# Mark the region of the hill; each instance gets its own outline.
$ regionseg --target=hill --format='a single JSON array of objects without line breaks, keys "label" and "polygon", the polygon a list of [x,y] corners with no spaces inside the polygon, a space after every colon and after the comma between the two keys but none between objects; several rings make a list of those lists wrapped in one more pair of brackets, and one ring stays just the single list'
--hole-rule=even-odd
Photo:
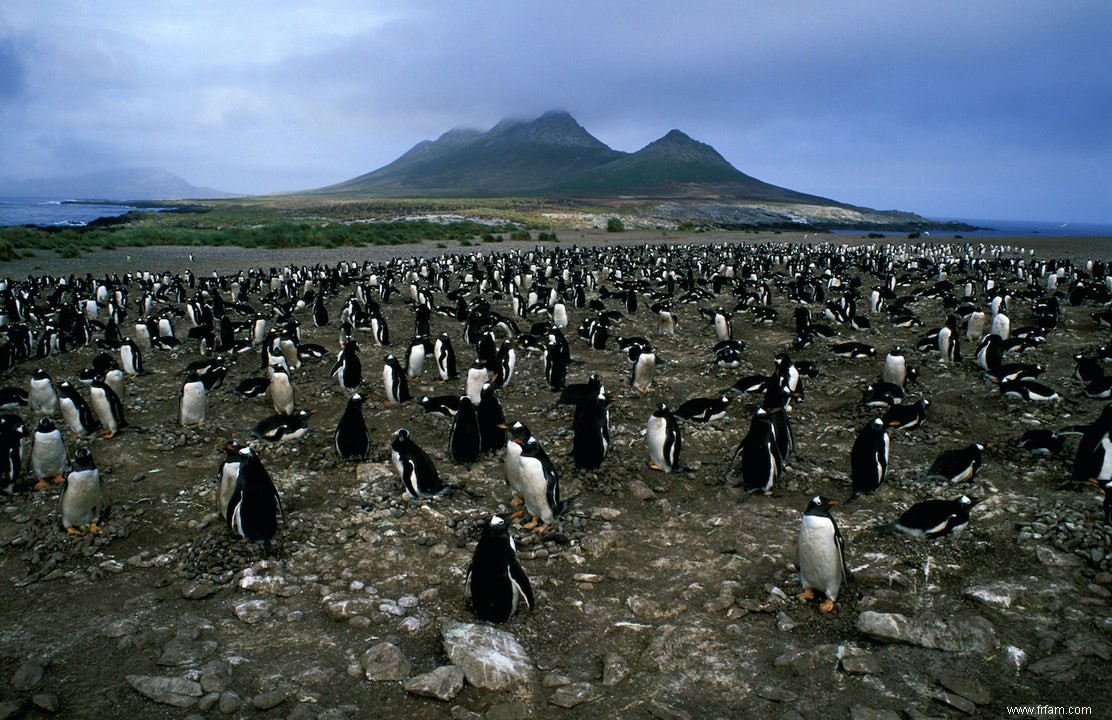
[{"label": "hill", "polygon": [[0,195],[20,197],[44,197],[91,200],[144,200],[229,197],[233,194],[211,188],[194,186],[182,178],[160,168],[132,167],[105,170],[79,175],[63,177],[0,181]]}]

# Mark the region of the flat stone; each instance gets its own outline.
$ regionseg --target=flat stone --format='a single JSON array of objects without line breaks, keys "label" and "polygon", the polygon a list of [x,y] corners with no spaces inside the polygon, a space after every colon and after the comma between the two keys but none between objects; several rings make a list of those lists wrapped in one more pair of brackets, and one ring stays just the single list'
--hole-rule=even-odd
[{"label": "flat stone", "polygon": [[446,623],[442,633],[444,647],[449,659],[464,672],[467,680],[473,686],[484,689],[501,690],[530,680],[533,672],[532,663],[525,651],[512,634],[489,626],[467,623]]},{"label": "flat stone", "polygon": [[966,698],[954,693],[944,691],[939,694],[934,696],[934,700],[955,709],[968,715],[973,715],[976,710],[976,706],[973,702]]},{"label": "flat stone", "polygon": [[36,707],[48,713],[57,713],[60,708],[60,704],[58,696],[53,693],[39,693],[32,696],[32,704]]},{"label": "flat stone", "polygon": [[885,671],[878,659],[872,654],[863,654],[842,657],[841,665],[844,672],[853,675],[870,675],[881,674]]},{"label": "flat stone", "polygon": [[182,596],[187,599],[198,600],[209,597],[216,592],[216,587],[213,583],[205,581],[191,581],[183,584],[181,590]]},{"label": "flat stone", "polygon": [[20,665],[13,675],[11,681],[13,689],[23,692],[31,690],[41,682],[44,672],[44,668],[42,664],[34,660],[28,660]]},{"label": "flat stone", "polygon": [[361,663],[366,679],[370,681],[402,681],[409,675],[411,664],[398,647],[388,642],[382,642],[366,650],[361,659]]},{"label": "flat stone", "polygon": [[1075,555],[1063,553],[1044,545],[1038,545],[1036,548],[1036,558],[1043,564],[1049,567],[1079,567],[1084,565],[1084,560]]},{"label": "flat stone", "polygon": [[579,682],[558,688],[549,700],[550,704],[564,708],[572,708],[596,699],[600,693],[591,683]]},{"label": "flat stone", "polygon": [[101,631],[101,635],[107,638],[116,638],[123,637],[135,634],[139,629],[137,621],[130,619],[123,619],[109,624]]},{"label": "flat stone", "polygon": [[349,620],[354,617],[359,616],[368,616],[373,614],[376,610],[375,604],[370,599],[360,598],[353,599],[339,600],[326,603],[326,610],[330,617],[336,620]]},{"label": "flat stone", "polygon": [[225,660],[217,659],[209,662],[202,668],[199,681],[203,691],[207,693],[215,692],[219,693],[226,690],[230,681],[232,672],[232,667],[230,663]]},{"label": "flat stone", "polygon": [[638,596],[629,596],[626,601],[627,606],[638,620],[655,622],[667,620],[676,617],[685,611],[687,606],[677,601],[663,602],[655,599],[645,598]]},{"label": "flat stone", "polygon": [[278,706],[284,702],[287,696],[286,691],[278,689],[256,695],[252,700],[252,706],[258,710],[268,710]]},{"label": "flat stone", "polygon": [[986,605],[995,607],[1010,608],[1026,593],[1026,587],[1015,583],[1003,582],[994,582],[969,587],[965,591],[965,595]]},{"label": "flat stone", "polygon": [[1030,664],[1027,669],[1031,673],[1047,679],[1059,682],[1064,682],[1075,678],[1078,672],[1077,667],[1080,663],[1080,658],[1070,653],[1058,653],[1041,659]]},{"label": "flat stone", "polygon": [[987,620],[979,616],[940,618],[925,615],[915,618],[909,618],[901,614],[865,611],[858,616],[857,628],[860,632],[881,640],[893,641],[953,652],[971,652],[987,655],[994,650],[996,643],[994,629]]},{"label": "flat stone", "polygon": [[798,697],[798,695],[782,687],[774,685],[764,685],[757,688],[755,692],[761,698],[775,702],[794,702]]},{"label": "flat stone", "polygon": [[199,683],[176,677],[128,675],[125,680],[138,692],[154,702],[184,708],[195,706],[203,693]]},{"label": "flat stone", "polygon": [[616,653],[607,653],[603,659],[602,685],[607,686],[612,686],[617,684],[623,680],[629,673],[629,668],[622,656]]},{"label": "flat stone", "polygon": [[454,665],[446,665],[437,668],[430,672],[410,678],[403,686],[406,691],[421,696],[434,698],[445,702],[453,699],[463,688],[465,677],[463,671]]},{"label": "flat stone", "polygon": [[237,618],[247,624],[255,624],[272,616],[273,612],[273,601],[266,599],[251,599],[237,603],[234,607],[234,612]]},{"label": "flat stone", "polygon": [[901,720],[898,712],[892,710],[881,708],[875,708],[864,706],[854,706],[850,708],[850,720]]},{"label": "flat stone", "polygon": [[971,701],[977,705],[988,705],[992,703],[993,699],[991,691],[975,678],[965,674],[948,673],[939,678],[941,685],[946,689]]},{"label": "flat stone", "polygon": [[648,708],[651,717],[657,720],[692,720],[691,714],[681,709],[659,702],[651,702]]},{"label": "flat stone", "polygon": [[231,714],[237,712],[243,705],[242,699],[238,694],[233,691],[225,691],[220,694],[217,705],[218,711],[222,714]]}]

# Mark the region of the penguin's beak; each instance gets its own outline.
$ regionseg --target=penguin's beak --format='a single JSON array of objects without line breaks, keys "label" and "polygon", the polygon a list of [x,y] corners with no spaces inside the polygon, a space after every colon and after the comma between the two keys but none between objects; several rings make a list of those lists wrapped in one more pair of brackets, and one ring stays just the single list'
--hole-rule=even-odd
[{"label": "penguin's beak", "polygon": [[984,501],[987,498],[981,497],[970,497],[970,507],[976,506],[978,504]]},{"label": "penguin's beak", "polygon": [[828,502],[826,503],[831,506],[841,504],[841,501],[834,499],[826,501]]},{"label": "penguin's beak", "polygon": [[509,426],[504,424],[500,424],[496,426],[496,427],[500,429],[505,430],[509,429]]},{"label": "penguin's beak", "polygon": [[1090,478],[1086,480],[1086,483],[1097,487],[1100,487],[1100,481],[1096,478]]}]

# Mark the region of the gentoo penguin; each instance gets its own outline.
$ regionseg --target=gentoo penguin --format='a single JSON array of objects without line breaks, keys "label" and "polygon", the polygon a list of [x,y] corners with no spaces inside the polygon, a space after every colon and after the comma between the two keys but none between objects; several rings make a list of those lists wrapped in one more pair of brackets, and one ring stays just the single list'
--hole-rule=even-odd
[{"label": "gentoo penguin", "polygon": [[551,309],[551,321],[553,325],[558,328],[562,328],[567,327],[569,321],[566,306],[561,301],[553,305]]},{"label": "gentoo penguin", "polygon": [[270,383],[267,391],[276,414],[289,415],[293,413],[295,405],[295,389],[287,369],[280,364],[271,365],[268,371]]},{"label": "gentoo penguin", "polygon": [[441,416],[450,419],[454,417],[459,409],[460,395],[441,395],[432,397],[424,396],[418,401],[421,406],[427,413]]},{"label": "gentoo penguin", "polygon": [[694,398],[686,401],[677,408],[674,414],[679,417],[692,422],[706,424],[725,417],[730,400],[724,395],[714,398]]},{"label": "gentoo penguin", "polygon": [[324,300],[324,293],[318,293],[315,298],[312,312],[315,327],[326,327],[329,323],[329,315]]},{"label": "gentoo penguin", "polygon": [[507,437],[504,459],[504,472],[506,481],[512,492],[511,506],[519,505],[523,500],[523,483],[519,461],[524,443],[528,440],[531,435],[529,428],[523,423],[516,420],[513,425],[506,427]]},{"label": "gentoo penguin", "polygon": [[548,524],[561,517],[576,497],[561,501],[559,477],[554,465],[543,449],[538,439],[531,436],[522,444],[519,460],[524,503],[528,512],[532,515],[532,519],[523,527],[541,532]]},{"label": "gentoo penguin", "polygon": [[145,373],[142,358],[142,354],[139,348],[131,338],[127,338],[124,342],[120,344],[118,351],[120,356],[120,365],[124,374],[131,376],[137,376]]},{"label": "gentoo penguin", "polygon": [[640,393],[644,393],[650,390],[656,375],[656,356],[653,351],[635,347],[629,351],[629,358],[632,363],[630,379],[630,386]]},{"label": "gentoo penguin", "polygon": [[337,426],[334,437],[334,446],[339,457],[344,460],[367,461],[370,451],[370,438],[362,410],[364,399],[359,393],[354,393],[350,398]]},{"label": "gentoo penguin", "polygon": [[904,396],[904,391],[902,387],[882,380],[877,381],[865,387],[862,394],[862,403],[865,407],[886,408],[902,403]]},{"label": "gentoo penguin", "polygon": [[915,403],[908,405],[893,405],[886,410],[882,418],[884,426],[896,429],[909,430],[919,427],[926,420],[926,412],[929,402],[925,397]]},{"label": "gentoo penguin", "polygon": [[425,361],[429,342],[427,337],[421,336],[415,336],[410,342],[405,355],[405,364],[407,376],[411,380],[420,376],[424,371]]},{"label": "gentoo penguin", "polygon": [[246,458],[239,452],[244,447],[235,440],[231,440],[220,447],[226,455],[220,465],[216,491],[216,507],[218,516],[224,521],[230,531],[232,529],[230,523],[233,508],[231,503],[235,494],[242,462]]},{"label": "gentoo penguin", "polygon": [[999,392],[1002,397],[1021,400],[1046,402],[1053,401],[1057,402],[1063,399],[1059,393],[1046,385],[1030,379],[1018,379],[1016,380],[1007,380],[999,383]]},{"label": "gentoo penguin", "polygon": [[849,500],[854,500],[858,496],[875,492],[884,480],[888,466],[890,441],[884,424],[880,418],[874,418],[861,429],[852,447],[850,460],[852,493]]},{"label": "gentoo penguin", "polygon": [[453,461],[458,463],[469,464],[476,462],[481,452],[481,435],[477,410],[471,400],[466,394],[460,397],[460,407],[453,420],[449,435],[449,454]]},{"label": "gentoo penguin", "polygon": [[869,357],[873,357],[877,354],[875,347],[859,342],[846,342],[835,344],[830,346],[830,352],[836,356],[854,359]]},{"label": "gentoo penguin", "polygon": [[976,353],[976,362],[983,369],[987,371],[994,371],[1002,364],[1003,356],[1003,339],[999,336],[994,334],[990,334],[983,337],[978,346]]},{"label": "gentoo penguin", "polygon": [[443,484],[433,460],[414,442],[408,429],[400,428],[395,433],[391,445],[391,456],[392,462],[403,484],[404,495],[409,498],[431,497],[446,493],[450,488]]},{"label": "gentoo penguin", "polygon": [[330,372],[330,376],[337,378],[341,388],[350,391],[356,391],[362,382],[362,369],[361,362],[358,356],[358,346],[354,340],[348,340],[345,344]]},{"label": "gentoo penguin", "polygon": [[1095,479],[1090,479],[1089,483],[1103,488],[1104,496],[1102,507],[1104,520],[1106,524],[1112,525],[1112,480],[1099,481]]},{"label": "gentoo penguin", "polygon": [[490,381],[490,373],[486,366],[478,357],[467,371],[465,383],[465,393],[470,399],[473,405],[478,405],[481,401],[481,394],[483,386]]},{"label": "gentoo penguin", "polygon": [[509,340],[504,340],[500,346],[496,358],[498,368],[493,381],[496,387],[501,388],[509,384],[513,377],[515,370],[517,357],[513,342]]},{"label": "gentoo penguin", "polygon": [[750,428],[734,452],[731,460],[741,459],[741,485],[743,493],[740,501],[744,502],[751,495],[757,492],[769,494],[781,471],[783,461],[776,440],[774,428],[766,410],[758,407],[751,419]]},{"label": "gentoo penguin", "polygon": [[932,499],[915,503],[893,523],[881,529],[886,532],[899,532],[918,539],[936,538],[949,534],[956,538],[960,536],[970,520],[969,512],[971,508],[983,500],[983,498],[973,498],[963,495],[952,500]]},{"label": "gentoo penguin", "polygon": [[842,585],[847,577],[844,555],[844,544],[836,522],[830,512],[830,507],[838,502],[821,496],[814,496],[803,513],[798,539],[797,556],[802,592],[796,596],[803,601],[813,599],[816,590],[826,597],[819,607],[822,612],[832,611]]},{"label": "gentoo penguin", "polygon": [[32,412],[39,415],[51,415],[59,411],[59,401],[57,392],[48,373],[40,367],[33,375],[30,381],[29,400],[29,407]]},{"label": "gentoo penguin", "polygon": [[206,420],[207,388],[197,372],[192,370],[182,385],[179,395],[179,420],[181,425],[195,425],[199,426]]},{"label": "gentoo penguin", "polygon": [[679,424],[674,415],[664,403],[659,403],[647,421],[646,432],[646,442],[648,447],[650,460],[649,467],[669,473],[680,470],[680,455],[682,447],[682,436]]},{"label": "gentoo penguin", "polygon": [[1112,478],[1112,403],[1107,403],[1096,420],[1089,424],[1082,434],[1075,456],[1069,484],[1076,488],[1080,488],[1091,480],[1103,482]]},{"label": "gentoo penguin", "polygon": [[968,317],[966,329],[966,339],[972,342],[980,342],[985,333],[986,314],[982,311],[974,311]]},{"label": "gentoo penguin", "polygon": [[244,447],[239,451],[243,458],[233,499],[230,503],[231,509],[229,524],[233,531],[246,540],[267,545],[277,533],[279,518],[283,517],[282,504],[277,490],[270,476],[257,455],[250,447]]},{"label": "gentoo penguin", "polygon": [[534,608],[534,596],[529,580],[516,557],[516,546],[504,518],[493,514],[482,532],[469,566],[465,579],[465,596],[470,597],[474,611],[479,620],[486,622],[506,622],[516,611],[522,599],[530,611]]},{"label": "gentoo penguin", "polygon": [[24,439],[28,434],[26,426],[21,418],[17,415],[8,413],[0,414],[0,493],[13,494],[22,469],[22,448]]},{"label": "gentoo penguin", "polygon": [[556,343],[547,343],[544,348],[542,358],[547,387],[553,390],[560,390],[566,385],[567,360]]},{"label": "gentoo penguin", "polygon": [[975,443],[959,449],[951,449],[940,452],[922,479],[927,480],[942,480],[946,482],[961,482],[973,480],[982,463],[984,445]]},{"label": "gentoo penguin", "polygon": [[440,333],[434,342],[433,347],[433,352],[439,375],[442,381],[454,380],[458,375],[455,353],[448,333]]},{"label": "gentoo penguin", "polygon": [[271,380],[267,377],[253,377],[245,379],[238,383],[235,389],[236,393],[245,397],[254,398],[265,395],[270,386]]},{"label": "gentoo penguin", "polygon": [[90,403],[103,428],[103,433],[106,438],[111,438],[121,429],[129,426],[124,416],[123,406],[119,396],[104,380],[94,380],[90,385]]},{"label": "gentoo penguin", "polygon": [[1052,430],[1042,429],[1032,429],[1024,432],[1022,436],[1014,443],[1015,447],[1027,450],[1032,453],[1041,455],[1054,454],[1064,450],[1066,439],[1064,435]]},{"label": "gentoo penguin", "polygon": [[383,369],[383,381],[386,397],[387,404],[401,404],[412,400],[408,386],[408,382],[405,371],[396,357],[391,354],[386,356]]},{"label": "gentoo penguin", "polygon": [[76,435],[88,435],[100,429],[100,424],[91,408],[80,395],[75,387],[68,380],[61,383],[58,387],[59,406],[62,416],[70,430]]},{"label": "gentoo penguin", "polygon": [[62,434],[56,427],[50,418],[43,418],[38,421],[33,437],[33,443],[31,453],[31,464],[34,477],[37,481],[35,489],[40,490],[46,486],[48,478],[57,483],[63,482],[63,473],[68,468],[69,458]]},{"label": "gentoo penguin", "polygon": [[907,378],[907,372],[906,359],[900,347],[896,346],[886,355],[884,367],[882,374],[882,380],[893,384],[903,388]]},{"label": "gentoo penguin", "polygon": [[86,448],[80,448],[75,452],[73,468],[67,476],[59,498],[58,511],[62,527],[67,533],[76,534],[86,530],[91,533],[96,533],[99,529],[97,524],[107,515],[110,504],[105,492],[103,480],[94,462],[91,451]]},{"label": "gentoo penguin", "polygon": [[718,308],[713,314],[712,319],[716,340],[721,341],[731,340],[732,336],[732,326],[731,322],[732,314],[725,312],[722,308]]},{"label": "gentoo penguin", "polygon": [[483,387],[481,393],[481,401],[476,409],[480,435],[481,452],[493,453],[504,446],[506,442],[506,420],[503,408],[497,396],[493,383],[486,383]]},{"label": "gentoo penguin", "polygon": [[611,398],[600,391],[599,394],[576,405],[572,423],[573,439],[572,454],[577,471],[593,470],[600,467],[608,452],[610,441],[609,408]]},{"label": "gentoo penguin", "polygon": [[0,409],[8,410],[29,405],[29,391],[22,388],[14,387],[4,387],[0,389]]},{"label": "gentoo penguin", "polygon": [[269,416],[258,423],[251,430],[252,436],[270,441],[281,441],[297,439],[302,437],[309,432],[308,420],[315,411],[302,409],[292,414],[277,414]]}]

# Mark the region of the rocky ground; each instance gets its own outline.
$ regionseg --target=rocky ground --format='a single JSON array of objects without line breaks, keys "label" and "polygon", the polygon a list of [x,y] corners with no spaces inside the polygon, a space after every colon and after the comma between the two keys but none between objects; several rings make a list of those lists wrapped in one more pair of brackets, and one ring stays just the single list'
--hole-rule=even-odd
[{"label": "rocky ground", "polygon": [[[813,494],[848,497],[849,446],[875,411],[861,406],[861,388],[880,374],[884,351],[896,344],[910,349],[924,328],[896,329],[876,315],[873,331],[840,330],[841,338],[876,345],[878,359],[833,358],[823,342],[792,355],[821,367],[790,415],[798,445],[774,494],[739,502],[733,454],[759,398],[735,394],[728,416],[711,427],[684,426],[683,474],[650,471],[643,430],[655,404],[714,394],[744,375],[770,372],[773,356],[793,340],[792,302],[774,292],[777,322],[755,327],[743,313],[734,318],[735,335],[748,342],[743,368],[724,370],[712,364],[713,329],[697,308],[732,303],[732,298],[679,307],[677,335],[660,337],[646,301],[614,334],[650,336],[666,360],[650,393],[627,388],[628,362],[615,348],[592,351],[573,331],[590,310],[571,310],[572,382],[598,372],[618,399],[611,408],[612,449],[600,471],[575,475],[569,462],[571,409],[552,410],[539,359],[521,352],[516,376],[500,395],[509,420],[525,419],[562,472],[564,495],[581,495],[559,528],[542,535],[514,526],[520,558],[537,594],[537,607],[494,629],[474,624],[462,581],[482,523],[509,503],[500,454],[463,468],[446,457],[449,422],[412,405],[384,407],[380,372],[385,352],[402,353],[413,320],[401,298],[384,307],[396,346],[385,350],[362,340],[367,417],[376,444],[370,462],[350,465],[335,459],[331,437],[347,397],[328,375],[331,360],[309,361],[293,375],[300,406],[316,410],[306,438],[276,445],[253,442],[281,492],[286,517],[271,552],[230,538],[214,509],[219,444],[233,437],[247,442],[247,429],[271,411],[267,403],[235,395],[235,383],[258,372],[256,355],[241,356],[209,403],[209,421],[200,430],[176,425],[176,401],[182,367],[199,357],[195,343],[146,355],[150,374],[129,380],[125,402],[131,426],[115,438],[68,438],[71,447],[91,447],[115,504],[99,535],[67,536],[56,525],[57,487],[0,498],[0,718],[357,718],[361,717],[456,718],[833,718],[1004,717],[1011,705],[1091,706],[1098,718],[1112,699],[1106,672],[1112,655],[1112,528],[1103,523],[1098,494],[1057,490],[1070,471],[1076,438],[1058,456],[1036,457],[1012,446],[1023,430],[1089,422],[1105,403],[1081,397],[1071,358],[1108,342],[1089,304],[1065,307],[1064,321],[1043,346],[1014,359],[1047,365],[1044,381],[1072,398],[1067,404],[1002,400],[971,360],[945,367],[935,356],[907,351],[922,375],[910,394],[930,399],[927,422],[918,430],[893,432],[889,477],[878,493],[836,508],[854,578],[829,616],[794,597],[800,588],[794,560],[800,513]],[[876,531],[916,500],[962,493],[986,496],[961,538],[919,542]],[[389,463],[388,438],[405,425],[460,491],[431,501],[407,502]],[[386,256],[380,251],[296,251],[286,255],[195,249],[196,273]],[[956,487],[918,480],[939,451],[973,442],[985,444],[985,463],[974,481]],[[147,249],[86,258],[82,270],[184,269],[182,250]],[[84,347],[40,362],[58,383],[88,365],[96,349]],[[30,258],[0,270],[11,277],[70,270],[49,258]],[[336,327],[318,328],[305,316],[302,340],[336,347]],[[436,382],[433,367],[411,384],[415,396],[460,391]],[[472,358],[453,319],[434,317],[434,330],[451,332],[463,366]],[[683,238],[694,242],[803,240],[786,236],[717,235]],[[1092,249],[1050,239],[1036,251],[1083,258]],[[945,311],[926,298],[914,304],[927,328],[941,324]],[[508,244],[478,248],[420,249],[422,253],[525,250]],[[34,363],[14,368],[3,384],[26,386]],[[1032,321],[1021,302],[1013,309],[1013,328]],[[483,665],[483,648],[502,656],[494,668]],[[646,235],[620,238],[632,245],[662,239]]]}]

